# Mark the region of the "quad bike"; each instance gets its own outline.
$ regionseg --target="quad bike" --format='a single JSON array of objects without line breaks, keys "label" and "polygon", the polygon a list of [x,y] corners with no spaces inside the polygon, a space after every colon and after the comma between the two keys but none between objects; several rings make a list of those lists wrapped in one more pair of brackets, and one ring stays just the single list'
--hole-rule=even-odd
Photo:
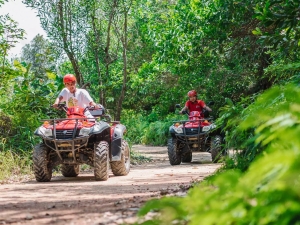
[{"label": "quad bike", "polygon": [[[92,107],[83,108],[75,107],[66,108],[65,104],[59,104],[59,109],[63,109],[67,113],[67,118],[51,119],[41,120],[45,123],[35,130],[34,134],[42,138],[42,142],[34,147],[33,154],[33,169],[36,180],[40,182],[47,182],[51,180],[52,176],[52,171],[55,166],[60,165],[62,175],[66,177],[75,177],[79,175],[80,165],[85,164],[92,166],[94,169],[94,176],[96,181],[104,181],[109,178],[109,164],[114,175],[119,176],[123,176],[128,174],[130,169],[130,152],[128,144],[123,137],[126,130],[125,126],[116,121],[105,122],[101,118],[110,116],[106,115],[103,107],[97,110]],[[84,114],[87,109],[94,118],[87,118]]]},{"label": "quad bike", "polygon": [[[221,150],[222,138],[219,132],[215,128],[217,127],[213,122],[212,117],[209,117],[209,112],[207,111],[201,113],[197,111],[191,111],[190,113],[184,112],[184,113],[188,114],[189,120],[175,121],[172,126],[170,126],[169,130],[171,138],[168,139],[168,153],[169,161],[171,165],[178,165],[182,162],[192,162],[192,152],[211,152],[212,161],[216,164],[223,154]],[[176,108],[182,108],[177,103]]]}]

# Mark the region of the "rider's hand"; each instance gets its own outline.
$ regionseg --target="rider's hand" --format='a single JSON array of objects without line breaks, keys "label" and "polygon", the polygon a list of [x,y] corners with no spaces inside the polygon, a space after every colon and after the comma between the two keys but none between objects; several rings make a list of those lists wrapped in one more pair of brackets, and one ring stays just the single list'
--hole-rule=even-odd
[{"label": "rider's hand", "polygon": [[90,109],[95,110],[96,109],[100,109],[101,107],[97,104],[90,104],[89,108],[90,106]]},{"label": "rider's hand", "polygon": [[51,106],[54,108],[58,109],[58,104],[55,103]]},{"label": "rider's hand", "polygon": [[179,114],[182,114],[182,111],[179,111]]}]

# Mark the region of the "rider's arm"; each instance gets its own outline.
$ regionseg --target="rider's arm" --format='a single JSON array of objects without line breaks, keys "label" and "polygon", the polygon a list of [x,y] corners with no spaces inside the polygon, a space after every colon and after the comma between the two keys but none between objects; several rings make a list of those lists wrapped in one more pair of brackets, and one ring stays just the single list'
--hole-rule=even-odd
[{"label": "rider's arm", "polygon": [[54,108],[56,108],[61,100],[63,99],[63,96],[58,96],[60,97],[57,97],[53,105]]},{"label": "rider's arm", "polygon": [[210,112],[212,111],[212,109],[205,105],[204,108],[206,110]]},{"label": "rider's arm", "polygon": [[89,106],[93,106],[95,110],[96,109],[97,109],[101,108],[94,102],[89,93],[89,92],[84,89],[80,89],[81,92],[84,98],[83,98],[86,105],[88,103]]},{"label": "rider's arm", "polygon": [[186,106],[184,106],[181,111],[179,111],[180,114],[184,113],[182,112],[185,111],[189,108]]}]

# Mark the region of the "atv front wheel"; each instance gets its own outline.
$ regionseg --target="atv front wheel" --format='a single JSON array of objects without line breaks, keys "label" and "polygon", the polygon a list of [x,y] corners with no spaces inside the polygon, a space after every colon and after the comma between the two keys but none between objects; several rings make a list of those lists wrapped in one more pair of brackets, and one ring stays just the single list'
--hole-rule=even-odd
[{"label": "atv front wheel", "polygon": [[122,140],[122,148],[121,157],[121,161],[113,161],[110,163],[112,172],[116,176],[124,176],[128,174],[130,170],[130,150],[128,144],[125,140]]},{"label": "atv front wheel", "polygon": [[35,177],[38,182],[48,182],[51,180],[52,176],[52,167],[49,161],[49,157],[48,155],[49,149],[45,144],[41,143],[34,147],[33,154],[33,168]]},{"label": "atv front wheel", "polygon": [[80,167],[79,165],[62,165],[61,168],[61,172],[64,177],[77,177],[79,173]]},{"label": "atv front wheel", "polygon": [[210,149],[212,160],[213,163],[217,163],[220,159],[222,155],[221,150],[221,140],[222,142],[221,136],[217,135],[213,137],[212,136],[211,141]]},{"label": "atv front wheel", "polygon": [[182,156],[182,162],[186,162],[187,163],[192,161],[192,152],[191,151],[186,153]]},{"label": "atv front wheel", "polygon": [[98,181],[104,181],[108,179],[109,175],[108,176],[109,163],[109,159],[108,155],[109,151],[109,146],[107,142],[103,141],[102,141],[95,147],[94,156],[94,172],[95,180]]},{"label": "atv front wheel", "polygon": [[168,139],[168,153],[169,161],[171,165],[179,165],[181,162],[181,156],[178,151],[177,146],[177,140],[173,138],[169,138],[171,139]]}]

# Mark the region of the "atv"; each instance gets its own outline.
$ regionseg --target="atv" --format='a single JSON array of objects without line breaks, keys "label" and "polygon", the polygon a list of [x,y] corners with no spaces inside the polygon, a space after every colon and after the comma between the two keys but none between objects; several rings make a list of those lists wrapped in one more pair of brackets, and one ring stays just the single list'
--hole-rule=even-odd
[{"label": "atv", "polygon": [[[182,112],[188,115],[189,120],[174,121],[173,125],[170,126],[169,131],[171,138],[168,139],[168,153],[169,161],[171,165],[178,165],[182,162],[192,162],[192,152],[210,152],[211,154],[212,160],[215,164],[221,158],[222,154],[221,150],[222,138],[218,131],[215,124],[213,123],[213,119],[209,115],[209,111],[204,111],[201,113],[197,111],[192,111],[188,113],[186,111]],[[175,108],[181,108],[178,103]],[[213,105],[212,101],[209,105]]]},{"label": "atv", "polygon": [[[93,107],[82,108],[76,107],[71,107],[67,108],[65,104],[59,104],[58,108],[63,110],[67,113],[67,118],[59,118],[42,120],[43,124],[33,133],[43,139],[42,142],[34,147],[33,154],[33,168],[35,177],[38,182],[47,182],[51,180],[52,176],[52,171],[54,167],[60,165],[62,175],[66,177],[75,177],[79,175],[81,164],[87,164],[94,168],[94,176],[96,181],[104,181],[108,179],[109,175],[109,164],[114,175],[119,176],[123,176],[128,174],[130,169],[130,150],[128,144],[124,139],[124,135],[126,131],[126,127],[117,121],[109,121],[110,116],[105,113],[104,106],[97,110]],[[87,109],[94,118],[87,118],[84,114]],[[105,117],[107,121],[104,121]]]}]

